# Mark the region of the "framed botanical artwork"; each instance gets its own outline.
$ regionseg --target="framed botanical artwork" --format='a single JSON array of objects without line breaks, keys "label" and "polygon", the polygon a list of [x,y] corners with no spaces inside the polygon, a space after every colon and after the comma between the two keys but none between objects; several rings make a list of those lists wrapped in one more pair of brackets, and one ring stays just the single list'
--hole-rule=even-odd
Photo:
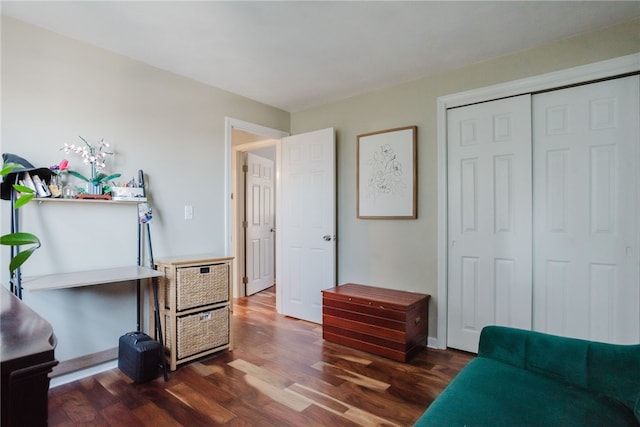
[{"label": "framed botanical artwork", "polygon": [[410,126],[357,135],[357,217],[363,219],[417,219],[417,126]]}]

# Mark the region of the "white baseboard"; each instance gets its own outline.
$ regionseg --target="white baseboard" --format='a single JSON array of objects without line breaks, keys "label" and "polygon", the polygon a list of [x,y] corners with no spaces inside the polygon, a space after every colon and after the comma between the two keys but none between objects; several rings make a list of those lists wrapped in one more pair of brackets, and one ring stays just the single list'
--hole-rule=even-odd
[{"label": "white baseboard", "polygon": [[434,337],[428,336],[427,339],[427,348],[442,349],[440,348],[438,339]]},{"label": "white baseboard", "polygon": [[117,367],[118,365],[118,361],[119,360],[115,359],[96,365],[83,369],[58,376],[51,378],[50,383],[50,388],[54,388],[58,386],[82,379]]}]

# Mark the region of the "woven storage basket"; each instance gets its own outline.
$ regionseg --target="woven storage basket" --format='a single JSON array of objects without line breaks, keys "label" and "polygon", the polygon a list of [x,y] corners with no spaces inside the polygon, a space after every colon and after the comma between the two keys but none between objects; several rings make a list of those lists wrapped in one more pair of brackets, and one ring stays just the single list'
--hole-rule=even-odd
[{"label": "woven storage basket", "polygon": [[[180,311],[201,306],[208,305],[228,300],[229,299],[228,276],[228,264],[214,264],[192,267],[177,268],[176,293],[176,310]],[[166,286],[170,286],[167,280]]]},{"label": "woven storage basket", "polygon": [[[222,308],[205,311],[189,315],[176,317],[177,327],[177,359],[188,357],[229,343],[229,310],[227,306]],[[170,323],[167,317],[166,322],[167,336],[170,336]],[[167,340],[167,348],[171,351],[170,344],[170,340]]]}]

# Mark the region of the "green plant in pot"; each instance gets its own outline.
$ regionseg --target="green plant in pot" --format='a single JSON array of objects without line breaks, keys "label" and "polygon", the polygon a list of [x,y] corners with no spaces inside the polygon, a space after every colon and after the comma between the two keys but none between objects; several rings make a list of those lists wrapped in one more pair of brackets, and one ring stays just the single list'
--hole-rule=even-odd
[{"label": "green plant in pot", "polygon": [[91,176],[87,177],[77,171],[69,170],[69,174],[87,183],[87,192],[90,194],[101,194],[110,192],[110,188],[108,182],[122,175],[118,173],[109,175],[103,172],[106,166],[106,156],[115,154],[109,150],[109,144],[102,139],[98,142],[97,146],[93,146],[85,139],[81,136],[78,136],[84,144],[82,145],[69,144],[65,143],[61,149],[66,153],[74,153],[81,156],[84,163],[89,165],[91,169]]},{"label": "green plant in pot", "polygon": [[[31,233],[21,232],[7,234],[0,236],[0,244],[3,245],[20,247],[25,246],[30,246],[18,252],[11,260],[9,266],[10,275],[25,263],[28,259],[41,245],[39,238]],[[35,191],[28,187],[14,183],[11,187],[21,195],[16,200],[14,207],[17,209],[29,203],[35,196]],[[5,162],[0,171],[0,176],[4,178],[15,170],[24,168],[21,164],[10,162]]]}]

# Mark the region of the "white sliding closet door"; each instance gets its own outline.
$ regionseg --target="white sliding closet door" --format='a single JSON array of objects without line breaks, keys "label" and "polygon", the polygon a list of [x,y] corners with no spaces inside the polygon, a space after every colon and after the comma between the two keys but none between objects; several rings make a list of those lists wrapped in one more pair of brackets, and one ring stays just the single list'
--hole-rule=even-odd
[{"label": "white sliding closet door", "polygon": [[533,329],[561,335],[617,343],[640,343],[640,303],[638,206],[639,184],[639,77],[633,76],[540,94],[533,97],[534,206],[534,290]]},{"label": "white sliding closet door", "polygon": [[531,159],[531,105],[530,94],[448,110],[448,245],[448,346],[476,353],[480,330],[489,323],[531,329],[531,270],[532,182]]}]

